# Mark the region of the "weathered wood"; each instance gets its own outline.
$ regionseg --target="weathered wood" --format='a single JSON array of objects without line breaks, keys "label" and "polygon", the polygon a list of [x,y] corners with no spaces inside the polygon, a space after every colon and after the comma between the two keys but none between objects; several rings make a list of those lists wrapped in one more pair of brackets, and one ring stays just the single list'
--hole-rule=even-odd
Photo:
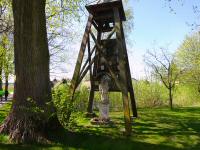
[{"label": "weathered wood", "polygon": [[107,40],[111,39],[111,38],[115,32],[115,28],[114,27],[109,35],[108,34]]},{"label": "weathered wood", "polygon": [[[97,48],[102,49],[104,48],[100,45],[95,36],[91,31],[90,34],[92,37],[92,38],[94,41],[97,47]],[[113,28],[112,32],[109,34],[106,40],[112,39],[111,38],[115,32],[115,28]],[[99,50],[98,49],[98,51],[99,51]],[[100,50],[100,52],[101,52],[101,51]]]},{"label": "weathered wood", "polygon": [[127,85],[128,83],[129,94],[130,92],[131,105],[133,116],[134,117],[138,117],[136,104],[134,92],[132,82],[130,67],[129,63],[127,50],[125,38],[124,33],[124,31],[123,26],[121,21],[121,31],[123,42],[123,46],[125,50],[125,54],[126,68],[126,72],[128,81]]},{"label": "weathered wood", "polygon": [[[92,113],[92,109],[93,101],[92,99],[94,98],[94,90],[92,88],[93,82],[93,78],[92,67],[91,65],[89,69],[90,79],[90,89],[91,87],[90,92],[89,99],[89,103],[87,111],[88,113]],[[88,62],[91,63],[91,56],[92,56],[90,48],[90,35],[88,38]]]},{"label": "weathered wood", "polygon": [[116,76],[114,70],[109,66],[109,62],[106,57],[104,53],[103,52],[104,47],[99,44],[96,39],[93,33],[90,33],[97,47],[97,50],[100,56],[101,55],[104,59],[106,67],[109,69],[109,72],[111,76],[114,80],[118,88],[121,89],[122,86],[124,86],[123,83],[119,82],[119,80]]},{"label": "weathered wood", "polygon": [[93,57],[93,58],[86,68],[80,76],[79,74],[79,77],[76,83],[75,88],[76,89],[85,76],[89,70],[90,68],[93,64],[98,55],[96,56]]},{"label": "weathered wood", "polygon": [[[87,110],[87,112],[92,114],[93,112],[93,108],[94,96],[95,92],[94,87],[95,86],[94,83],[94,77],[93,77],[96,71],[95,69],[97,68],[95,66],[97,65],[97,61],[95,60],[94,64],[93,71],[91,74],[93,75],[91,77],[90,75],[91,87],[89,95],[89,100]],[[101,41],[101,37],[102,33],[99,31],[98,30],[97,37],[97,41],[100,42]],[[95,50],[95,56],[99,55],[98,54]]]},{"label": "weathered wood", "polygon": [[99,28],[95,21],[93,20],[92,24],[95,28],[98,32],[99,30]]},{"label": "weathered wood", "polygon": [[119,65],[120,75],[119,73],[120,79],[118,80],[120,80],[123,100],[124,114],[125,121],[125,125],[126,135],[130,135],[132,130],[131,123],[130,110],[129,105],[128,92],[128,88],[126,74],[126,63],[124,58],[125,50],[123,44],[123,39],[121,31],[122,25],[121,27],[121,22],[120,17],[119,10],[118,8],[114,8],[113,11],[114,11],[115,23],[116,34],[118,46],[119,52]]},{"label": "weathered wood", "polygon": [[[99,3],[92,5],[87,5],[86,8],[88,11],[89,12],[94,15],[99,16],[102,14],[100,13],[104,13],[112,11],[113,8],[115,7],[119,9],[120,17],[120,18],[122,21],[126,21],[126,18],[122,2],[122,0],[114,0],[116,1],[112,1],[104,3]],[[113,20],[111,21],[114,21],[114,17]],[[96,15],[97,14],[99,15]]]},{"label": "weathered wood", "polygon": [[[78,74],[82,74],[85,69],[85,68],[87,65],[89,61],[89,57],[88,57],[83,66],[81,69],[80,73]],[[90,59],[95,50],[96,49],[96,45],[95,45],[92,50],[90,54]]]},{"label": "weathered wood", "polygon": [[82,63],[82,62],[84,55],[86,47],[88,40],[89,33],[92,25],[93,17],[90,13],[88,20],[84,35],[82,41],[81,47],[79,52],[78,57],[75,68],[71,83],[70,87],[72,96],[72,100],[73,102],[73,97],[76,87],[79,76],[80,71]]}]

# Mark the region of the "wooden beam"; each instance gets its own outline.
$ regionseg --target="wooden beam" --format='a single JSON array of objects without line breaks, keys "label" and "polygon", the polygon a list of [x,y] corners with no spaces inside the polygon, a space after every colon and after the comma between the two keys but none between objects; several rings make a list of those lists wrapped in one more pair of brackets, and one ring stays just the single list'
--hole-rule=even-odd
[{"label": "wooden beam", "polygon": [[125,52],[125,49],[123,45],[123,39],[121,31],[122,26],[120,18],[119,9],[117,8],[113,8],[115,21],[115,26],[116,32],[117,42],[119,53],[119,68],[120,72],[119,75],[122,94],[123,99],[124,115],[125,121],[125,125],[126,135],[131,135],[132,129],[130,113],[129,103],[128,94],[128,88],[126,74],[126,64],[124,56]]},{"label": "wooden beam", "polygon": [[99,31],[99,28],[94,20],[93,21],[92,23],[96,30]]},{"label": "wooden beam", "polygon": [[[104,47],[99,44],[96,39],[93,33],[92,32],[90,33],[94,41],[97,46],[97,50],[99,54],[100,55],[101,55],[105,62],[105,64],[109,71],[111,75],[111,76],[114,80],[118,88],[121,89],[122,92],[121,86],[122,87],[123,87],[123,83],[119,82],[119,80],[116,76],[114,71],[113,70],[109,65],[109,62],[106,58],[105,54],[103,52]],[[110,37],[109,35],[108,39]]]},{"label": "wooden beam", "polygon": [[[89,57],[88,57],[83,66],[81,69],[80,73],[78,74],[82,74],[85,69],[85,68],[87,65],[89,61]],[[92,50],[91,53],[90,58],[94,52],[96,48],[96,45],[95,45]],[[89,42],[88,41],[88,43],[89,43]]]},{"label": "wooden beam", "polygon": [[108,34],[107,40],[111,39],[111,38],[115,32],[116,31],[114,27],[109,35]]},{"label": "wooden beam", "polygon": [[80,70],[82,63],[82,62],[84,55],[86,47],[88,40],[89,33],[91,29],[93,18],[94,17],[90,14],[88,19],[87,26],[86,26],[84,35],[82,40],[81,47],[79,52],[78,57],[75,68],[74,73],[72,78],[70,87],[72,96],[72,102],[73,100],[73,96],[76,89],[77,82],[79,77]]},{"label": "wooden beam", "polygon": [[[89,69],[90,79],[90,84],[91,90],[90,88],[89,102],[90,107],[88,107],[87,111],[88,113],[92,113],[93,112],[92,109],[93,102],[94,101],[90,100],[94,98],[94,92],[91,93],[93,81],[93,78],[92,67],[91,65]],[[89,40],[88,45],[88,61],[90,65],[91,62],[91,56],[92,56],[90,48],[90,37],[89,35],[88,39],[89,37],[88,42]]]},{"label": "wooden beam", "polygon": [[[95,36],[91,31],[90,34],[92,37],[92,38],[94,41],[97,47],[97,48],[102,49],[102,47],[97,40]],[[111,32],[108,36],[106,40],[112,39],[111,38],[115,32],[116,31],[114,27],[113,30]]]},{"label": "wooden beam", "polygon": [[[94,96],[95,92],[94,87],[95,86],[94,83],[94,78],[93,77],[96,72],[96,69],[97,61],[96,59],[94,63],[93,72],[91,74],[93,75],[91,76],[90,77],[90,82],[91,86],[89,95],[88,102],[87,112],[90,114],[94,113],[93,112],[93,108]],[[100,42],[101,41],[101,37],[102,33],[99,31],[98,30],[97,37],[97,41]],[[95,50],[95,55],[96,57],[97,53]]]},{"label": "wooden beam", "polygon": [[124,34],[124,30],[121,22],[121,30],[123,42],[123,45],[125,49],[125,53],[126,67],[128,82],[127,85],[128,83],[129,91],[130,95],[131,105],[133,116],[134,117],[138,117],[137,109],[136,104],[135,98],[134,91],[132,83],[132,81],[130,67],[129,63],[127,50],[126,45],[125,37]]},{"label": "wooden beam", "polygon": [[94,56],[93,58],[86,68],[80,76],[75,87],[76,89],[80,83],[87,73],[88,72],[90,68],[93,64],[95,60],[98,55]]}]

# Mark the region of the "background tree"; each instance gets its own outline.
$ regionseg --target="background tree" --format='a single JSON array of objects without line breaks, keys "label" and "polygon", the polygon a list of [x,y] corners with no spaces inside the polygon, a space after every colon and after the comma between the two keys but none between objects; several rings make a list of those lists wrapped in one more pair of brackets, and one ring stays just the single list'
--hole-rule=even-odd
[{"label": "background tree", "polygon": [[2,79],[3,67],[3,63],[5,56],[6,49],[5,51],[6,43],[5,43],[6,41],[4,37],[3,37],[4,35],[9,33],[11,32],[13,28],[13,24],[11,9],[11,4],[10,2],[5,0],[1,0],[0,3],[0,90],[2,90]]},{"label": "background tree", "polygon": [[10,1],[6,0],[0,0],[0,34],[7,32],[8,32],[12,29],[13,25],[11,24],[12,20],[11,8],[11,4]]},{"label": "background tree", "polygon": [[169,105],[172,110],[173,106],[173,93],[176,83],[177,80],[180,73],[179,68],[178,70],[176,63],[175,65],[175,60],[174,55],[169,54],[164,48],[160,48],[161,52],[162,53],[157,53],[154,51],[155,52],[148,51],[146,56],[145,57],[145,61],[148,66],[152,68],[153,72],[156,76],[157,77],[161,80],[164,85],[168,90],[169,94]]},{"label": "background tree", "polygon": [[3,75],[2,75],[4,78],[5,84],[4,91],[8,91],[9,81],[9,76],[14,74],[14,63],[13,65],[14,57],[14,47],[12,37],[8,37],[10,36],[5,34],[3,36],[2,34],[2,39],[3,45],[5,45],[4,49],[4,54],[2,59],[3,63]]},{"label": "background tree", "polygon": [[4,46],[2,40],[0,42],[1,43],[0,46],[0,91],[2,91],[2,82],[3,84],[2,79],[3,63],[3,60],[5,51]]},{"label": "background tree", "polygon": [[179,48],[177,52],[178,64],[184,71],[182,77],[182,82],[184,83],[191,84],[196,87],[197,90],[200,94],[200,32],[198,32],[191,35],[192,36],[187,36]]},{"label": "background tree", "polygon": [[67,63],[67,59],[66,59],[71,47],[70,48],[70,43],[72,43],[73,39],[76,39],[77,35],[76,35],[74,27],[78,21],[80,15],[79,12],[79,5],[81,5],[82,1],[80,0],[73,1],[59,0],[47,0],[46,11],[47,27],[48,43],[50,54],[50,71],[55,73],[57,71],[59,71],[63,63]]}]

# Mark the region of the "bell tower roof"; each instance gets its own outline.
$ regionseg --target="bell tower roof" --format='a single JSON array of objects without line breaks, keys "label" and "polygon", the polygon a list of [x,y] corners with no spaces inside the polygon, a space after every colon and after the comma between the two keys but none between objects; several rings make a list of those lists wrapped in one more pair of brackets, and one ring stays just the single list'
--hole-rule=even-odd
[{"label": "bell tower roof", "polygon": [[122,0],[99,0],[99,1],[92,3],[91,3],[88,5],[86,5],[86,10],[87,8],[88,12],[94,16],[94,20],[97,22],[104,22],[102,21],[114,22],[114,16],[113,9],[114,7],[118,8],[120,13],[120,17],[122,21],[126,21],[126,18],[123,6]]}]

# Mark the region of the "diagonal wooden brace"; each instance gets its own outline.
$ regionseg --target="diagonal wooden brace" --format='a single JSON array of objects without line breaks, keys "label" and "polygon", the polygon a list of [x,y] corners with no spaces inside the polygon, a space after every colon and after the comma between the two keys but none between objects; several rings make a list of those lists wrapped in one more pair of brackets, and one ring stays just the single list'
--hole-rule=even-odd
[{"label": "diagonal wooden brace", "polygon": [[93,17],[90,13],[88,20],[84,35],[82,40],[81,47],[79,52],[78,57],[75,68],[71,83],[70,87],[71,91],[72,98],[71,100],[73,101],[74,94],[77,86],[76,87],[77,83],[79,77],[81,66],[83,59],[86,47],[88,40],[89,33],[91,29],[93,18]]}]

